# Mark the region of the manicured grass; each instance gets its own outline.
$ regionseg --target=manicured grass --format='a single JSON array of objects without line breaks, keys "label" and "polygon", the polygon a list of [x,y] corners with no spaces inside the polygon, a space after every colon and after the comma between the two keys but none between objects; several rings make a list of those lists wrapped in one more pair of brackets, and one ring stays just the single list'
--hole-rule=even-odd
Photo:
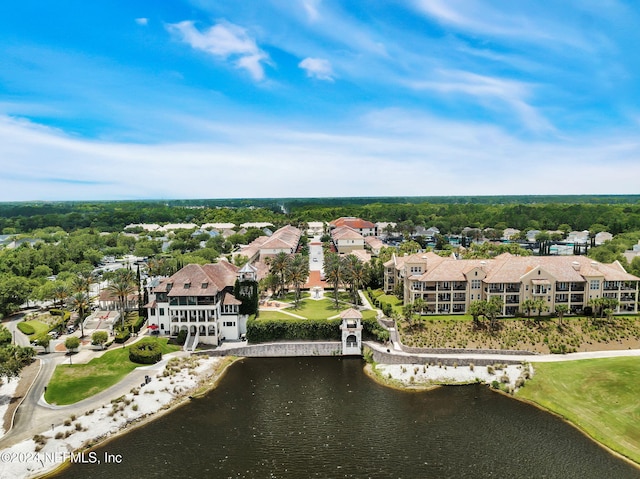
[{"label": "manicured grass", "polygon": [[534,363],[535,375],[516,395],[534,402],[562,416],[579,427],[596,440],[636,462],[640,464],[640,374],[640,357],[585,360],[553,363]]},{"label": "manicured grass", "polygon": [[381,305],[387,303],[391,305],[394,312],[398,314],[402,314],[403,300],[399,299],[394,295],[390,295],[384,294],[377,297],[377,299]]},{"label": "manicured grass", "polygon": [[294,314],[310,319],[326,319],[335,316],[348,307],[342,303],[339,303],[339,309],[335,309],[335,302],[328,299],[323,299],[321,300],[305,300],[301,301],[298,308],[287,308],[287,310]]},{"label": "manicured grass", "polygon": [[[293,319],[293,317],[279,311],[260,311],[258,318],[258,320],[280,320]],[[291,311],[295,314],[299,314],[295,311]]]},{"label": "manicured grass", "polygon": [[377,312],[374,310],[362,310],[361,313],[363,317],[363,319],[368,319],[370,318],[375,319],[377,315]]},{"label": "manicured grass", "polygon": [[34,334],[30,335],[29,337],[30,341],[35,339],[42,335],[46,335],[49,331],[51,327],[47,324],[36,320],[29,321],[25,321],[25,324],[31,325],[35,330]]},{"label": "manicured grass", "polygon": [[[131,362],[129,358],[129,347],[112,350],[86,364],[71,365],[63,364],[57,367],[47,387],[45,398],[48,403],[62,405],[71,404],[92,396],[115,384],[136,368],[144,365]],[[142,341],[157,341],[161,346],[163,355],[178,350],[180,346],[168,345],[166,338],[146,338]]]}]

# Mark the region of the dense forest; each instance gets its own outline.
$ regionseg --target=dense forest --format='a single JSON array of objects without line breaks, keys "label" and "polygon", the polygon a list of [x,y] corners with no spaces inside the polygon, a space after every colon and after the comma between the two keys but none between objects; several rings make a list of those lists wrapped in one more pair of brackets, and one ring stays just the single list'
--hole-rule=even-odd
[{"label": "dense forest", "polygon": [[127,224],[140,223],[192,222],[199,224],[210,222],[229,222],[237,224],[252,221],[268,221],[277,226],[313,221],[328,221],[343,216],[356,216],[375,222],[409,222],[409,226],[435,226],[443,233],[457,234],[466,227],[503,229],[507,228],[551,230],[559,229],[560,225],[567,225],[574,230],[590,230],[593,225],[600,225],[613,234],[640,230],[640,195],[624,196],[554,196],[406,198],[346,198],[202,200],[94,202],[44,202],[0,204],[0,232],[7,234],[27,233],[40,228],[59,227],[68,232],[83,228],[92,228],[102,231],[121,231]]},{"label": "dense forest", "polygon": [[[640,256],[628,264],[622,253],[640,241],[640,196],[611,197],[493,197],[491,202],[484,198],[438,198],[427,201],[423,198],[365,198],[204,200],[96,202],[46,202],[0,204],[0,230],[3,235],[31,239],[17,247],[0,249],[0,317],[14,311],[27,300],[55,299],[56,288],[63,286],[79,274],[90,272],[107,256],[117,257],[128,254],[150,258],[149,267],[156,274],[169,274],[182,264],[215,262],[221,255],[229,255],[238,245],[247,244],[264,233],[256,228],[226,237],[184,230],[168,233],[156,232],[133,235],[123,232],[124,227],[132,223],[190,223],[229,222],[238,225],[247,222],[271,222],[276,228],[288,223],[304,228],[305,221],[328,221],[343,216],[356,216],[375,222],[397,222],[396,234],[404,236],[407,241],[399,246],[400,252],[413,252],[423,247],[419,238],[411,238],[410,233],[417,226],[436,226],[443,234],[459,234],[465,226],[479,229],[493,228],[495,233],[510,227],[522,230],[570,230],[608,231],[617,236],[611,241],[589,250],[588,256],[605,263],[617,260],[632,274],[640,275]],[[517,245],[497,245],[476,243],[463,254],[474,257],[490,257]],[[369,280],[373,286],[380,282],[382,261],[392,253],[388,248],[374,264],[376,273]],[[452,246],[441,242],[442,254],[449,254]],[[171,244],[162,249],[168,238]]]}]

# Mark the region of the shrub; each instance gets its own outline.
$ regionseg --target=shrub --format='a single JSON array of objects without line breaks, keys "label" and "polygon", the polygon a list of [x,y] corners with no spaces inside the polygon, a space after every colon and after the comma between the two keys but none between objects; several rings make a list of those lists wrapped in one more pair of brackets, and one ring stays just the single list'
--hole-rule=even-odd
[{"label": "shrub", "polygon": [[65,341],[65,348],[70,351],[73,350],[77,349],[80,345],[80,341],[78,337],[74,336],[69,336]]},{"label": "shrub", "polygon": [[281,340],[292,340],[296,339],[309,340],[340,340],[341,336],[340,329],[341,319],[338,318],[330,320],[314,320],[298,319],[276,320],[257,320],[249,319],[247,323],[247,339],[251,342],[257,343]]},{"label": "shrub", "polygon": [[495,389],[499,389],[500,387],[500,383],[496,380],[495,380],[491,382],[491,387]]},{"label": "shrub", "polygon": [[121,331],[116,334],[114,341],[116,343],[121,344],[127,341],[130,337],[130,332],[128,331]]},{"label": "shrub", "polygon": [[133,362],[143,364],[153,364],[161,360],[162,356],[161,348],[158,342],[152,340],[148,341],[142,340],[132,345],[129,349],[129,359]]},{"label": "shrub", "polygon": [[92,335],[91,339],[92,341],[92,345],[99,345],[104,347],[104,344],[107,342],[108,338],[108,333],[105,331],[95,331]]},{"label": "shrub", "polygon": [[187,331],[186,330],[182,330],[178,333],[176,341],[179,345],[183,345],[185,343],[187,335]]},{"label": "shrub", "polygon": [[20,331],[24,334],[27,335],[31,335],[35,333],[35,330],[33,326],[29,324],[24,322],[20,322],[17,326]]},{"label": "shrub", "polygon": [[495,374],[494,367],[490,365],[488,365],[487,368],[487,373],[491,375]]}]

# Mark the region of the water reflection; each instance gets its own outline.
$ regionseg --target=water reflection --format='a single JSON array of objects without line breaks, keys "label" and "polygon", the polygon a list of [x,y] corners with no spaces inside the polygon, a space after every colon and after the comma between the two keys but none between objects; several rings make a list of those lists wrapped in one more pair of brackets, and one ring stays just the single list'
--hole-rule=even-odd
[{"label": "water reflection", "polygon": [[216,391],[103,446],[97,451],[123,455],[125,461],[120,465],[74,465],[56,477],[80,478],[155,477],[198,478],[204,477],[229,478],[491,478],[639,478],[640,470],[612,456],[571,427],[552,416],[527,405],[493,393],[483,386],[447,387],[424,393],[412,393],[393,390],[377,385],[364,375],[361,360],[332,358],[294,358],[288,359],[247,359],[233,365]]}]

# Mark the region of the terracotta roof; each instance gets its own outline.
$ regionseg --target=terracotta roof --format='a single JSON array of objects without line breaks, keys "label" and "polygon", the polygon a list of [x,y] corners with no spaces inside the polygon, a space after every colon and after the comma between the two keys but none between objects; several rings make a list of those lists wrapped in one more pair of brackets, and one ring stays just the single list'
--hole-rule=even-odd
[{"label": "terracotta roof", "polygon": [[223,298],[222,303],[224,305],[241,305],[242,303],[241,301],[235,298],[232,294],[228,293],[226,293]]},{"label": "terracotta roof", "polygon": [[331,235],[334,241],[351,239],[356,240],[364,240],[364,237],[357,231],[351,228],[346,226],[341,226],[343,227],[338,227],[332,230]]},{"label": "terracotta roof", "polygon": [[340,318],[343,319],[362,319],[362,314],[357,310],[353,308],[350,308],[340,313]]},{"label": "terracotta roof", "polygon": [[346,226],[355,229],[374,229],[376,225],[371,222],[359,218],[351,217],[342,217],[337,219],[330,222],[330,226],[339,227]]},{"label": "terracotta roof", "polygon": [[235,265],[225,261],[221,261],[217,263],[204,265],[191,264],[187,265],[170,277],[163,280],[158,287],[154,289],[154,292],[166,292],[169,284],[173,285],[167,295],[170,297],[185,296],[213,296],[228,286],[234,286],[238,269]]}]

